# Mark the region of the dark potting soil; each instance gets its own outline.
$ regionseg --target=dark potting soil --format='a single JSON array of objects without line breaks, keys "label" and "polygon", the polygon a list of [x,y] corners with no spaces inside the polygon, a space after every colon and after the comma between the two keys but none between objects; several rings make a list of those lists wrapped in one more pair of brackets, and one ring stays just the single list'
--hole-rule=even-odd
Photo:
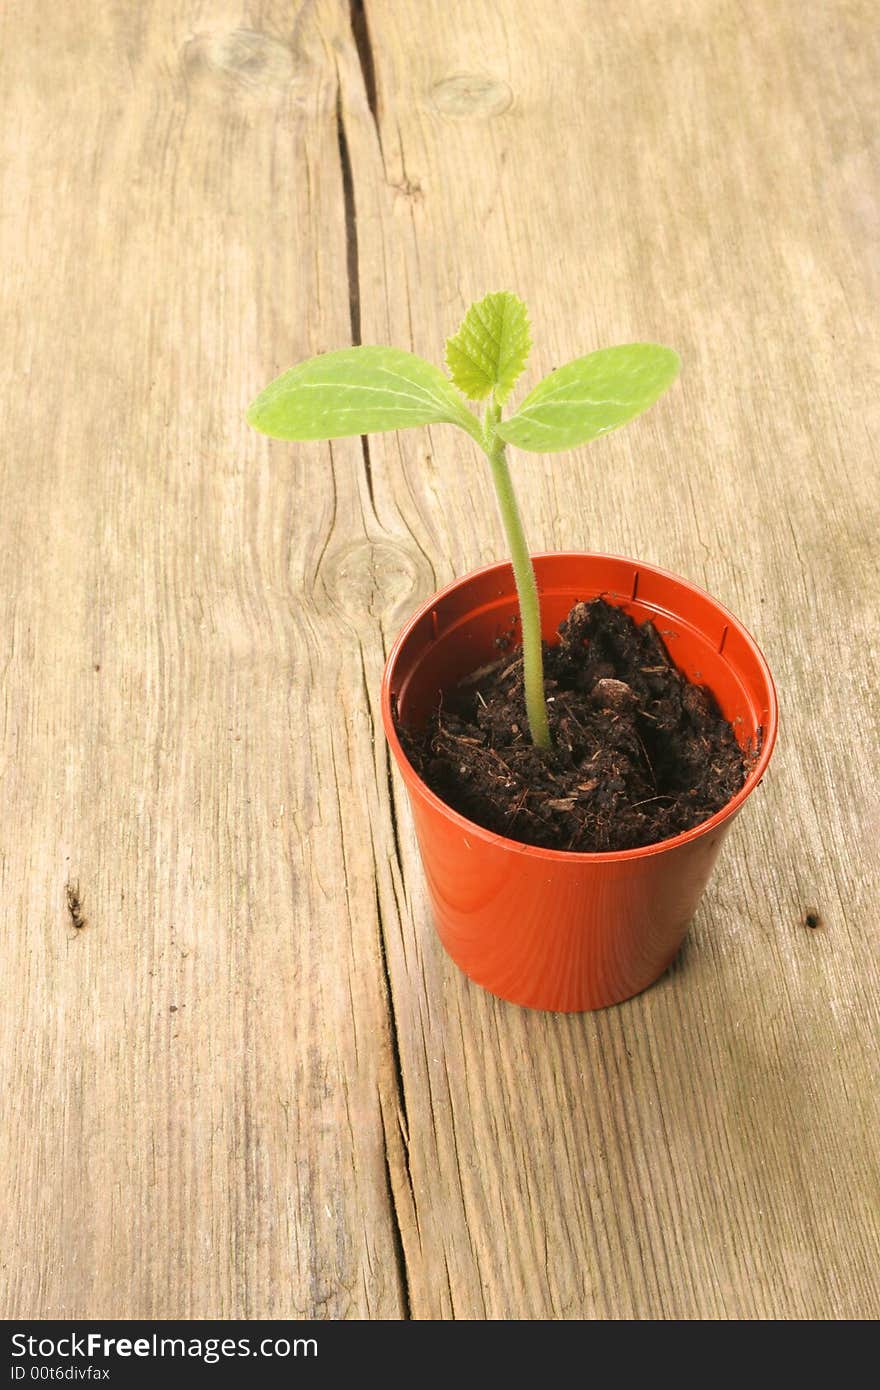
[{"label": "dark potting soil", "polygon": [[514,840],[554,849],[591,852],[620,850],[649,845],[696,826],[726,805],[742,785],[748,772],[741,749],[710,693],[678,673],[654,624],[637,625],[624,611],[600,599],[577,603],[560,627],[560,645],[544,647],[545,681],[553,746],[549,754],[533,747],[526,726],[521,649],[468,677],[455,691],[445,693],[442,707],[420,734],[398,730],[407,756],[427,785],[446,803],[475,823]]}]

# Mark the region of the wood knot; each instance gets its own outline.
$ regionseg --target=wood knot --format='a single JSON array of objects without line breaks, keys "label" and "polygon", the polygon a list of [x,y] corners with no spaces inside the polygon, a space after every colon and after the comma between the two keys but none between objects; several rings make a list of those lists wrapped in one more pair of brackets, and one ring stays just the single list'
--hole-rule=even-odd
[{"label": "wood knot", "polygon": [[66,902],[72,925],[78,930],[82,929],[88,924],[84,913],[82,896],[80,890],[79,883],[67,882],[66,887]]},{"label": "wood knot", "polygon": [[222,87],[235,87],[244,93],[267,94],[288,90],[297,75],[297,65],[293,52],[284,42],[267,34],[245,28],[217,33],[200,33],[187,42],[183,51],[183,66],[189,78],[197,80],[213,79],[214,85],[219,81]]},{"label": "wood knot", "polygon": [[431,89],[431,100],[435,108],[443,115],[454,118],[463,118],[474,115],[491,117],[500,115],[512,105],[513,94],[506,81],[483,74],[473,73],[460,73],[451,75],[435,83]]},{"label": "wood knot", "polygon": [[325,560],[322,574],[324,586],[333,605],[347,617],[362,622],[366,616],[375,620],[392,622],[400,619],[416,593],[430,591],[431,576],[427,572],[427,565],[407,550],[393,542],[361,540],[334,552]]}]

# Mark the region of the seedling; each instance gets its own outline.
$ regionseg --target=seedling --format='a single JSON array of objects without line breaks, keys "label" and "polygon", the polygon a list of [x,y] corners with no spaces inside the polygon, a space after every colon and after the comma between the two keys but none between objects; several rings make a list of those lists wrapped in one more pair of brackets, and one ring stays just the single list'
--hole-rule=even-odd
[{"label": "seedling", "polygon": [[[527,308],[515,294],[491,293],[470,307],[457,334],[446,342],[446,360],[450,375],[412,353],[388,347],[360,346],[334,351],[303,361],[276,379],[256,399],[247,412],[248,423],[269,436],[294,441],[325,440],[437,423],[451,423],[464,429],[488,459],[509,546],[520,609],[526,710],[531,737],[537,746],[550,749],[551,740],[544,689],[540,612],[537,585],[506,458],[508,443],[531,452],[553,452],[577,446],[623,425],[649,407],[676,378],[680,364],[676,352],[657,344],[636,343],[595,351],[551,372],[531,391],[513,413],[502,419],[502,408],[525,367],[531,346]],[[468,402],[486,402],[482,422],[468,406]]]}]

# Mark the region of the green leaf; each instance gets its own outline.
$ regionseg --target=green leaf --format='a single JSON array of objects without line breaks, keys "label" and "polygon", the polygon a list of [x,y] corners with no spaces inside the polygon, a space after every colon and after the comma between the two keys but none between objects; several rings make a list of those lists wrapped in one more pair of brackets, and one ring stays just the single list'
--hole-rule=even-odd
[{"label": "green leaf", "polygon": [[415,355],[388,347],[358,346],[324,354],[302,362],[274,380],[249,407],[246,420],[262,433],[286,440],[324,440],[442,422],[457,424],[466,430],[480,443],[482,438],[479,422],[466,406],[442,371]]},{"label": "green leaf", "polygon": [[574,447],[621,426],[649,407],[677,377],[681,361],[674,351],[661,345],[636,343],[600,350],[573,361],[549,374],[524,400],[513,415],[498,424],[497,433],[507,442],[529,451],[551,452]]},{"label": "green leaf", "polygon": [[469,308],[459,332],[446,343],[446,360],[454,383],[465,396],[474,401],[483,400],[494,389],[496,402],[501,403],[507,398],[525,366],[531,346],[527,308],[523,302],[511,292],[490,293]]}]

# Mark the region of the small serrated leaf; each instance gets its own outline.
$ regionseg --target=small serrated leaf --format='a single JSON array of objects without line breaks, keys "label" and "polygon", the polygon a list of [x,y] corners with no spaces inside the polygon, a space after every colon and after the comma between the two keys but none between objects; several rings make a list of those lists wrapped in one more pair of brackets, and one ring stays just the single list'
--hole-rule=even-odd
[{"label": "small serrated leaf", "polygon": [[326,353],[300,363],[273,381],[252,403],[247,413],[248,422],[263,433],[286,440],[319,440],[366,434],[440,422],[454,423],[468,431],[479,444],[482,437],[479,423],[439,368],[403,350],[382,347],[359,346]]},{"label": "small serrated leaf", "polygon": [[523,401],[516,412],[497,426],[497,432],[505,441],[528,451],[551,452],[574,447],[621,426],[647,409],[677,377],[680,366],[678,355],[671,349],[660,345],[635,343],[597,351],[569,363],[546,376]]},{"label": "small serrated leaf", "polygon": [[476,401],[483,400],[493,391],[499,405],[506,400],[525,366],[531,346],[528,313],[524,302],[511,292],[489,293],[469,308],[457,334],[446,341],[446,360],[454,383],[467,398]]}]

